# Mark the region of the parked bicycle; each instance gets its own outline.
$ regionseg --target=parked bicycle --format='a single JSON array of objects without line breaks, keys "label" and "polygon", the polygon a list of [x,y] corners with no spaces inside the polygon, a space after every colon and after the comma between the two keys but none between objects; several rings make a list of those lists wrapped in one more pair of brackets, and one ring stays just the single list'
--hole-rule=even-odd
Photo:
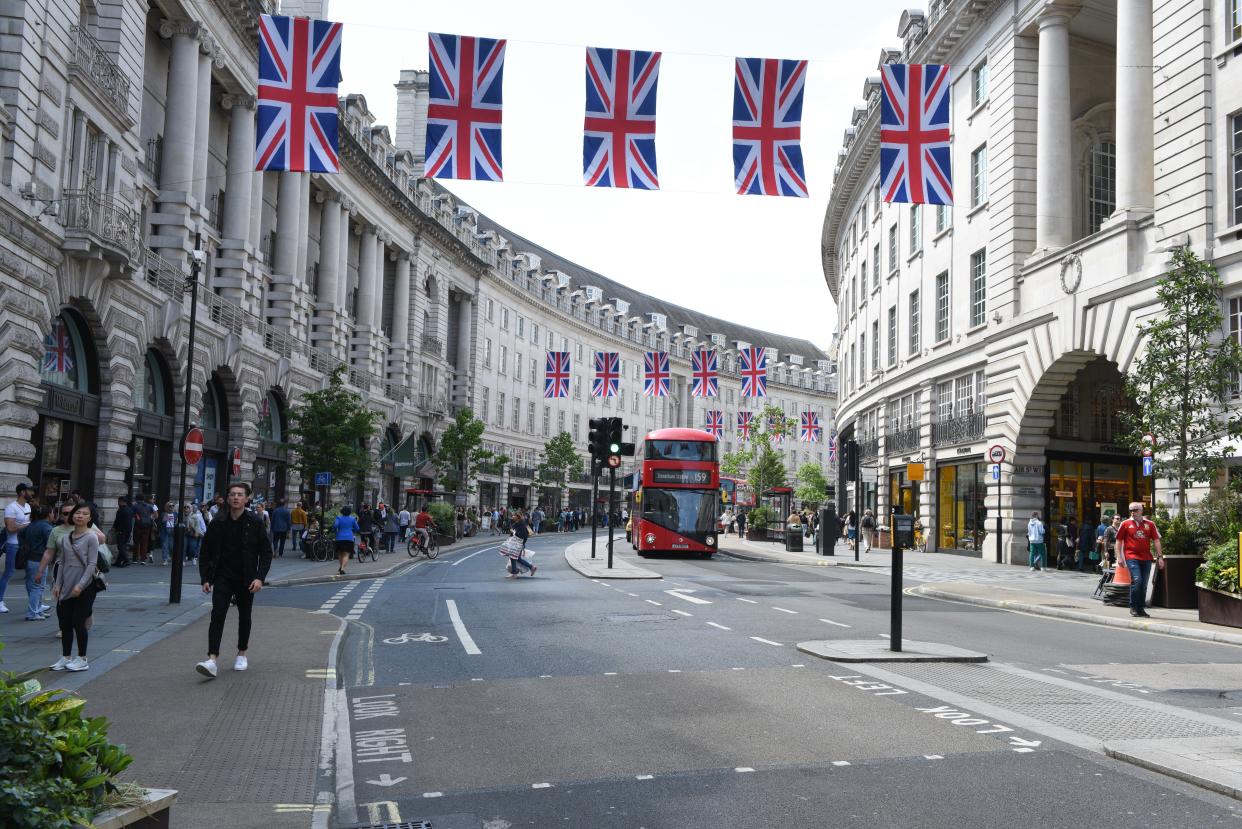
[{"label": "parked bicycle", "polygon": [[324,562],[335,556],[333,540],[322,533],[308,534],[303,544],[309,558],[318,562]]},{"label": "parked bicycle", "polygon": [[407,553],[411,558],[415,558],[421,554],[425,555],[429,559],[435,559],[439,552],[439,544],[434,531],[429,531],[428,536],[428,541],[426,545],[422,543],[420,534],[413,530],[407,544]]}]

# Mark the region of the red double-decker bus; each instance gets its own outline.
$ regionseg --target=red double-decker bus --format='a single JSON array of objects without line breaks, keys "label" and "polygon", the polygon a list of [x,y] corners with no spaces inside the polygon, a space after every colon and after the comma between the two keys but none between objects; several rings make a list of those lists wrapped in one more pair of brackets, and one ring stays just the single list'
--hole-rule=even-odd
[{"label": "red double-decker bus", "polygon": [[720,479],[721,485],[722,501],[727,507],[734,509],[741,507],[754,507],[757,503],[754,491],[744,479],[722,475]]},{"label": "red double-decker bus", "polygon": [[641,449],[641,472],[639,489],[633,494],[632,543],[641,556],[656,552],[689,552],[710,556],[716,551],[718,511],[721,499],[718,459],[718,439],[701,430],[686,428],[671,428],[652,431],[645,436]]}]

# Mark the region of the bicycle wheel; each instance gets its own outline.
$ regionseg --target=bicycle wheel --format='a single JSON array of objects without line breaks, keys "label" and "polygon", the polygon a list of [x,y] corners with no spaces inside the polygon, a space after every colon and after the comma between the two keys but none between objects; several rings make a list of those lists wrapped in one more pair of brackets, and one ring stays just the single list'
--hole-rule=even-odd
[{"label": "bicycle wheel", "polygon": [[434,534],[431,534],[429,540],[426,554],[429,559],[434,559],[437,557],[439,550],[439,545]]},{"label": "bicycle wheel", "polygon": [[419,552],[416,539],[417,535],[411,535],[406,544],[408,557],[417,558]]},{"label": "bicycle wheel", "polygon": [[320,538],[315,541],[311,548],[311,556],[315,561],[322,562],[327,560],[328,548],[328,542],[324,539]]},{"label": "bicycle wheel", "polygon": [[378,562],[379,558],[379,549],[375,546],[371,546],[369,549],[370,553],[370,557],[372,562]]}]

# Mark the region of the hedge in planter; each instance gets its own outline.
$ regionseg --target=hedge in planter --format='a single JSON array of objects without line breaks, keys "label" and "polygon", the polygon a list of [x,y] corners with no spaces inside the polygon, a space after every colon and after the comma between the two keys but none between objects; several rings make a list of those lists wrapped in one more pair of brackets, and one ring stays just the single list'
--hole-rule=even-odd
[{"label": "hedge in planter", "polygon": [[1228,541],[1211,547],[1208,551],[1204,561],[1198,568],[1196,574],[1196,582],[1205,588],[1239,594],[1238,547],[1237,541]]},{"label": "hedge in planter", "polygon": [[106,718],[82,718],[81,709],[86,701],[72,693],[59,690],[42,690],[40,683],[27,675],[0,672],[0,813],[10,825],[27,829],[49,829],[89,824],[95,813],[106,807],[105,796],[117,790],[113,779],[134,760],[123,747],[108,742]]}]

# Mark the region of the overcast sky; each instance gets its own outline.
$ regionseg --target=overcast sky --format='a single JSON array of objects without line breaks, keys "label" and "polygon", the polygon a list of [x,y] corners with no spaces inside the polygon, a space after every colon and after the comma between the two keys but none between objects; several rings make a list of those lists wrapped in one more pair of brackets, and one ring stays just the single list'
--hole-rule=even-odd
[{"label": "overcast sky", "polygon": [[[372,112],[395,133],[396,83],[401,69],[427,69],[427,31],[508,39],[504,74],[503,183],[440,181],[495,221],[569,259],[652,295],[736,322],[829,345],[833,328],[833,304],[823,279],[819,242],[836,157],[866,76],[875,74],[881,47],[898,44],[897,19],[908,1],[774,0],[764,3],[731,0],[634,0],[608,4],[579,0],[480,0],[430,3],[419,0],[338,0],[329,5],[328,18],[345,23],[341,94],[363,93]],[[662,51],[656,124],[660,192],[587,187],[582,184],[582,128],[585,95],[584,53],[586,46]],[[810,60],[804,99],[802,142],[810,199],[735,195],[731,150],[733,61],[735,56]]]}]

